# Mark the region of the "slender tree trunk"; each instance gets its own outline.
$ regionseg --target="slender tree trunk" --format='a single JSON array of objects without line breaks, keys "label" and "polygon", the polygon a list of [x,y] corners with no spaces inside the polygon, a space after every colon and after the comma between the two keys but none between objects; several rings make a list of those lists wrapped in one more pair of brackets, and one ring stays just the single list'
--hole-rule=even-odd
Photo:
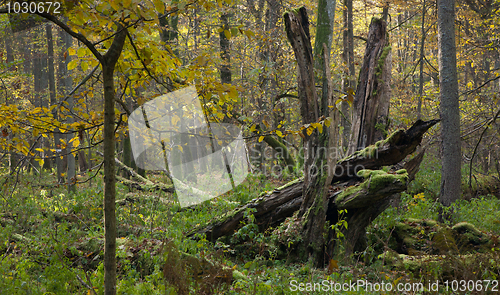
[{"label": "slender tree trunk", "polygon": [[[42,81],[43,72],[42,63],[42,48],[40,45],[39,40],[35,40],[34,44],[33,53],[33,65],[32,70],[34,85],[34,96],[32,102],[35,108],[42,107],[43,94]],[[34,168],[35,172],[40,171],[40,167],[39,162],[32,158],[30,161],[31,165],[30,168]],[[35,30],[36,35],[35,39],[40,38],[40,32],[41,28],[37,27]],[[34,146],[34,150],[41,147],[40,141],[36,142],[33,142]],[[40,155],[39,152],[35,152],[36,156]]]},{"label": "slender tree trunk", "polygon": [[460,117],[456,60],[455,29],[454,23],[455,19],[455,0],[438,0],[437,4],[438,8],[438,39],[439,45],[440,97],[441,102],[440,107],[441,118],[442,122],[441,126],[442,152],[443,152],[442,161],[440,201],[444,206],[449,206],[455,201],[461,197],[461,153],[460,130]]},{"label": "slender tree trunk", "polygon": [[115,185],[116,181],[115,172],[115,136],[114,132],[115,124],[115,97],[114,74],[115,66],[121,54],[127,33],[127,31],[122,25],[118,25],[117,32],[115,37],[108,51],[104,56],[102,61],[104,96],[104,172],[105,176],[104,183],[104,216],[105,232],[104,263],[105,275],[104,279],[105,291],[105,295],[112,295],[116,294],[116,218],[115,207],[116,189]]},{"label": "slender tree trunk", "polygon": [[114,119],[115,115],[114,104],[114,64],[110,65],[102,64],[103,70],[104,102],[104,163],[105,185],[104,210],[105,236],[105,255],[104,259],[105,271],[105,294],[116,294],[116,225],[115,202],[116,191],[115,184],[115,165],[114,156],[115,152],[114,129],[115,124]]},{"label": "slender tree trunk", "polygon": [[[5,40],[6,56],[6,63],[10,63],[14,61],[14,56],[12,48],[12,40],[11,36],[13,36],[13,33],[8,29],[10,28],[5,28],[9,31],[6,32]],[[11,151],[9,157],[9,168],[11,173],[13,173],[17,166],[18,162],[17,154],[13,151]],[[5,99],[6,105],[9,105],[10,96],[6,96]],[[9,135],[9,139],[12,140],[12,139],[15,135],[11,133]]]},{"label": "slender tree trunk", "polygon": [[[57,103],[56,98],[55,70],[54,65],[54,43],[52,31],[52,26],[48,23],[45,28],[46,30],[47,41],[48,47],[47,46],[48,58],[48,75],[49,89],[50,105],[54,105]],[[56,172],[58,181],[61,174],[61,162],[60,158],[56,156],[55,158],[56,168]],[[54,149],[59,144],[60,134],[58,129],[54,129]],[[52,112],[54,119],[58,119],[57,113],[57,109],[54,109]],[[50,155],[54,155],[52,152],[46,152]],[[47,162],[50,160],[46,160]]]},{"label": "slender tree trunk", "polygon": [[[75,156],[71,153],[72,147],[72,143],[69,143],[75,135],[70,131],[66,136],[66,141],[68,145],[64,151],[69,154],[66,156],[67,160],[67,182],[68,192],[73,193],[76,191],[75,180],[76,182],[76,167]],[[65,89],[65,93],[69,93],[71,90],[73,82],[71,77],[68,72],[67,68],[69,63],[71,60],[68,56],[65,60],[63,68],[64,85]],[[73,41],[71,36],[67,33],[61,30],[61,39],[63,40],[64,44],[65,51],[72,46]],[[68,110],[73,111],[74,101],[72,94],[67,100],[68,104]],[[67,123],[71,125],[74,121],[73,115],[69,115],[67,118]]]},{"label": "slender tree trunk", "polygon": [[[43,31],[45,37],[45,41],[47,45],[47,51],[43,48],[40,53],[41,55],[41,67],[42,71],[41,76],[41,80],[40,82],[42,91],[41,92],[41,106],[47,108],[49,107],[50,102],[49,83],[48,66],[49,58],[47,53],[48,49],[48,45],[46,33],[46,28],[40,26],[39,28],[42,33]],[[50,141],[46,138],[42,137],[40,140],[41,145],[44,151],[40,153],[42,158],[46,156],[50,154]],[[43,163],[43,170],[50,170],[52,166],[51,159],[46,159]]]},{"label": "slender tree trunk", "polygon": [[220,70],[221,83],[226,84],[231,84],[232,80],[231,69],[231,64],[230,45],[229,40],[226,36],[227,31],[229,31],[229,13],[223,13],[220,17],[222,32],[219,33],[219,38],[222,63],[219,70]]},{"label": "slender tree trunk", "polygon": [[420,62],[419,89],[419,97],[417,109],[417,119],[421,119],[421,111],[423,96],[423,90],[424,76],[423,78],[424,70],[424,59],[425,39],[426,35],[425,30],[425,17],[426,9],[425,5],[426,1],[424,0],[423,0],[422,9],[421,30],[420,58]]},{"label": "slender tree trunk", "polygon": [[[59,94],[65,95],[67,92],[65,85],[65,81],[68,77],[68,73],[66,63],[66,59],[69,59],[69,54],[66,54],[66,58],[64,57],[67,50],[66,46],[65,35],[66,34],[61,28],[58,32],[59,37],[57,44],[60,49],[57,55],[58,57],[57,84],[57,90]],[[63,147],[61,140],[66,138],[67,136],[59,131],[59,134],[56,129],[54,135],[55,143],[56,155],[59,161],[57,164],[58,183],[67,183],[63,175],[67,170],[67,158],[66,151],[67,149]],[[55,109],[56,114],[61,110]]]},{"label": "slender tree trunk", "polygon": [[354,98],[355,83],[354,78],[354,68],[353,21],[353,7],[352,0],[344,0],[343,19],[344,28],[343,29],[343,52],[342,56],[344,63],[344,71],[342,87],[342,91],[347,94],[347,101],[343,101],[341,104],[341,110],[343,115],[341,120],[343,129],[342,144],[344,149],[348,149],[351,127],[352,112],[348,101],[352,102]]}]

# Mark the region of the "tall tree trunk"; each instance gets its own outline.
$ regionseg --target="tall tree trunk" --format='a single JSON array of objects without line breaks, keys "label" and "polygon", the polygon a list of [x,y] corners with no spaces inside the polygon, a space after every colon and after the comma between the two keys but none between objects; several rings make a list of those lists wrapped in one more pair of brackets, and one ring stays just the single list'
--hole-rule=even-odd
[{"label": "tall tree trunk", "polygon": [[[6,28],[7,32],[6,33],[5,39],[6,57],[6,61],[8,64],[14,61],[14,56],[12,48],[12,40],[11,36],[13,36],[13,34],[10,30],[10,28]],[[17,166],[18,162],[17,154],[13,151],[11,151],[9,155],[9,168],[11,173],[13,173]],[[9,105],[9,100],[11,99],[9,95],[8,94],[5,98],[6,105]],[[9,139],[12,140],[12,139],[15,135],[11,133],[9,135]]]},{"label": "tall tree trunk", "polygon": [[127,31],[122,25],[118,25],[117,32],[115,37],[108,51],[104,56],[102,61],[104,96],[104,172],[105,176],[104,185],[104,213],[105,235],[104,263],[105,273],[104,282],[106,295],[112,295],[116,294],[116,218],[115,207],[116,189],[115,185],[116,181],[115,172],[115,136],[114,132],[115,124],[115,108],[114,110],[115,99],[114,72],[116,63],[121,54],[127,33]]},{"label": "tall tree trunk", "polygon": [[220,55],[222,60],[222,63],[220,67],[220,73],[221,83],[226,84],[231,84],[232,80],[231,67],[230,44],[226,34],[230,30],[229,25],[229,13],[225,12],[220,15],[221,29],[223,30],[219,34],[220,51],[221,51]]},{"label": "tall tree trunk", "polygon": [[[323,55],[325,54],[330,57],[333,38],[333,30],[335,15],[336,0],[320,0],[318,4],[318,9],[317,16],[318,14],[317,28],[314,47],[314,67],[318,74],[315,78],[322,83],[322,100],[326,99],[328,92],[328,82],[323,74],[324,72],[325,61]],[[326,51],[322,48],[326,45]]]},{"label": "tall tree trunk", "polygon": [[[53,105],[57,104],[56,97],[55,70],[54,63],[54,43],[52,31],[52,26],[48,23],[45,28],[46,30],[47,41],[48,47],[47,46],[48,54],[48,68],[49,90],[50,104]],[[62,173],[62,162],[56,151],[55,155],[56,171],[57,178],[59,184]],[[60,133],[58,127],[54,131],[54,147],[57,151],[59,145],[60,147]],[[55,120],[58,120],[57,108],[53,109],[52,114]],[[51,152],[50,155],[54,155]]]},{"label": "tall tree trunk", "polygon": [[449,206],[455,201],[461,197],[461,153],[460,130],[460,117],[459,106],[458,85],[456,63],[455,26],[454,27],[455,15],[455,0],[438,0],[437,4],[438,8],[438,31],[440,86],[440,109],[442,125],[441,126],[442,164],[441,179],[440,202],[445,206]]},{"label": "tall tree trunk", "polygon": [[359,80],[353,104],[353,122],[349,147],[349,154],[374,143],[386,137],[387,134],[389,107],[391,92],[390,86],[392,62],[391,55],[391,48],[389,44],[388,35],[386,28],[386,23],[380,19],[373,18],[369,30],[363,65],[360,71]]},{"label": "tall tree trunk", "polygon": [[425,39],[426,35],[425,28],[425,12],[426,14],[425,0],[423,0],[422,9],[421,30],[420,54],[420,65],[419,86],[419,96],[417,110],[417,119],[421,119],[421,111],[423,96],[423,90],[424,76],[423,78],[424,70],[424,59]]},{"label": "tall tree trunk", "polygon": [[[50,94],[48,90],[49,86],[48,67],[48,58],[49,60],[48,54],[45,53],[45,49],[42,49],[41,56],[41,65],[42,71],[41,80],[41,84],[42,92],[41,90],[42,97],[41,106],[47,108],[49,107],[50,99]],[[44,151],[41,153],[41,157],[45,157],[45,156],[50,154],[50,141],[46,138],[41,138],[41,145]],[[42,169],[46,170],[50,170],[52,166],[50,161],[52,160],[48,159],[44,160]],[[47,51],[48,49],[48,42],[46,34],[46,29],[40,25],[39,29],[43,32],[44,30],[45,41],[47,45]]]},{"label": "tall tree trunk", "polygon": [[[323,170],[326,164],[329,136],[326,126],[321,134],[317,129],[310,132],[304,131],[304,168],[303,201],[297,217],[302,220],[302,237],[303,241],[299,246],[299,252],[303,259],[309,260],[315,267],[323,266],[324,260],[323,253],[324,247],[323,230],[327,205],[326,185],[333,175]],[[285,13],[284,18],[286,33],[294,51],[297,62],[298,93],[301,104],[301,112],[303,124],[317,123],[320,115],[328,115],[328,101],[318,101],[315,87],[314,70],[313,72],[314,63],[309,31],[309,22],[306,9],[302,6],[298,11]]]},{"label": "tall tree trunk", "polygon": [[[353,21],[353,7],[352,0],[344,0],[343,19],[343,51],[342,56],[344,64],[344,72],[342,86],[342,91],[347,94],[347,99],[352,102],[354,95],[355,82],[354,79],[354,68]],[[343,129],[342,144],[344,149],[348,149],[351,127],[352,112],[348,101],[342,101],[341,106],[341,110],[343,115],[341,120]]]},{"label": "tall tree trunk", "polygon": [[[33,53],[33,65],[32,70],[34,85],[34,97],[32,102],[35,108],[42,107],[43,94],[42,79],[43,74],[42,55],[42,48],[38,39],[40,36],[41,27],[37,27],[34,29],[36,35],[34,44]],[[40,167],[39,162],[32,158],[30,161],[31,165],[36,171],[40,171]],[[34,143],[34,149],[42,147],[39,141]],[[38,156],[40,152],[35,152],[35,155]]]},{"label": "tall tree trunk", "polygon": [[[68,145],[65,150],[66,153],[68,153],[66,157],[67,161],[67,184],[68,192],[73,193],[76,191],[75,180],[76,182],[76,167],[75,156],[71,153],[71,149],[72,144],[70,142],[74,136],[74,133],[70,132],[66,135],[66,141]],[[71,60],[68,56],[64,61],[64,65],[62,69],[64,79],[64,83],[65,93],[69,93],[71,90],[73,82],[71,77],[67,69],[68,65]],[[67,33],[61,30],[61,35],[60,37],[63,41],[63,45],[66,52],[71,46],[73,42],[72,37]],[[73,110],[74,100],[72,95],[67,100],[68,104],[68,108],[70,112]],[[74,122],[74,119],[71,114],[67,118],[67,123],[70,124]]]},{"label": "tall tree trunk", "polygon": [[[59,38],[57,38],[57,44],[60,49],[57,55],[58,57],[57,84],[57,90],[59,94],[65,95],[69,90],[66,90],[65,81],[68,77],[67,65],[66,64],[66,59],[70,59],[69,54],[64,55],[67,51],[65,37],[65,33],[61,28],[58,32]],[[66,134],[61,132],[57,133],[55,129],[54,138],[58,138],[60,140],[55,141],[56,156],[58,157],[59,161],[57,168],[58,178],[58,183],[66,183],[64,176],[67,170],[67,164],[68,160],[66,153],[67,149],[63,147],[61,140],[67,138]],[[59,112],[59,109],[55,109],[54,111]]]}]

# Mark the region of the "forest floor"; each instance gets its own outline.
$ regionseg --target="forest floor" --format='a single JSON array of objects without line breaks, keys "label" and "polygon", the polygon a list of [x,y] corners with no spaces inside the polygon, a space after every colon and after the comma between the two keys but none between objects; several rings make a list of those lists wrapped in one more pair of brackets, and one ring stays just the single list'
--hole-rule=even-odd
[{"label": "forest floor", "polygon": [[[426,155],[420,171],[406,193],[402,194],[399,206],[389,208],[374,221],[367,231],[368,245],[364,252],[346,258],[340,248],[336,257],[331,257],[327,268],[320,270],[287,259],[287,247],[277,246],[275,241],[286,242],[290,248],[295,240],[280,236],[272,228],[261,234],[252,223],[252,213],[248,212],[246,224],[230,238],[220,240],[214,245],[203,238],[196,240],[185,238],[186,233],[203,224],[294,178],[271,179],[250,174],[246,181],[235,190],[189,209],[180,207],[172,194],[164,192],[132,192],[123,184],[117,183],[117,220],[118,294],[302,294],[330,294],[334,291],[341,294],[402,294],[401,288],[405,288],[408,294],[456,294],[463,290],[470,294],[492,294],[499,290],[500,270],[500,249],[497,236],[500,232],[500,199],[490,195],[461,200],[454,205],[452,226],[460,222],[469,222],[483,235],[489,238],[488,248],[479,256],[474,256],[474,265],[456,264],[447,269],[443,263],[429,263],[415,267],[396,263],[383,253],[398,244],[394,235],[403,224],[422,224],[438,218],[439,203],[436,199],[440,183],[438,159]],[[19,178],[15,191],[11,182],[3,186],[0,199],[0,294],[103,294],[103,182],[101,176],[78,186],[76,194],[68,194],[64,187],[54,187],[54,174],[46,172],[39,176],[26,175]],[[433,231],[428,226],[418,239],[419,233],[413,234],[414,242],[422,245],[432,242],[429,233]],[[466,260],[457,253],[440,253],[441,260]],[[150,174],[149,179],[155,182],[166,182],[163,176]],[[427,257],[421,248],[418,258]],[[4,182],[6,171],[0,180]]]}]

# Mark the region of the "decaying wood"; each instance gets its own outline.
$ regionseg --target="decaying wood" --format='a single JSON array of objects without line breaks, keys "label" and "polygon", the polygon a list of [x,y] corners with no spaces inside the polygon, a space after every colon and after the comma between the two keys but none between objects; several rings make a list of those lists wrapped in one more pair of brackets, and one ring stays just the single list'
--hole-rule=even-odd
[{"label": "decaying wood", "polygon": [[[317,131],[309,132],[303,130],[304,164],[303,201],[298,213],[298,218],[302,220],[302,227],[301,231],[302,239],[298,246],[300,255],[305,259],[312,261],[314,265],[321,266],[323,262],[323,248],[324,240],[323,235],[326,210],[328,200],[326,184],[330,184],[332,173],[321,174],[317,169],[327,163],[329,135],[329,131],[321,132]],[[303,124],[309,124],[317,122],[320,116],[326,117],[330,115],[328,105],[332,105],[332,87],[325,86],[325,94],[319,102],[315,86],[314,65],[307,12],[304,6],[295,11],[284,13],[285,30],[297,61],[297,75],[298,93]],[[328,55],[325,64],[326,74],[329,74]],[[332,167],[335,162],[330,161]]]},{"label": "decaying wood", "polygon": [[386,27],[386,22],[381,19],[373,18],[370,25],[362,68],[359,75],[359,80],[355,94],[353,105],[353,116],[350,141],[348,151],[350,153],[372,144],[386,137],[384,133],[388,126],[388,120],[391,90],[390,86],[391,76],[391,49]]},{"label": "decaying wood", "polygon": [[[253,213],[255,221],[261,230],[271,226],[278,225],[300,208],[303,200],[302,196],[303,180],[298,179],[268,194],[251,201],[245,205],[232,211],[206,226],[190,232],[187,237],[195,238],[199,235],[205,235],[206,239],[213,242],[219,237],[233,234],[240,226],[244,218],[244,213],[249,207],[257,210]],[[417,146],[421,142],[423,134],[430,128],[438,122],[438,120],[426,121],[417,121],[408,131],[398,131],[392,136],[393,140],[379,145],[379,161],[374,158],[363,160],[359,153],[340,161],[337,165],[342,165],[346,167],[352,166],[356,163],[366,163],[365,169],[378,169],[384,166],[390,166],[398,164],[404,157],[414,152]],[[334,221],[339,208],[335,205],[335,197],[347,186],[352,186],[360,183],[362,179],[356,176],[338,175],[336,180],[332,181],[333,185],[327,212],[327,220]],[[390,202],[390,198],[381,198],[370,204],[367,199],[367,205],[370,212],[363,212],[369,216],[377,216],[386,209]],[[401,187],[398,183],[398,188],[382,190],[375,198],[382,196],[386,197],[406,189],[406,185]],[[409,161],[403,168],[408,168],[408,176],[411,180],[418,170],[414,167],[416,161]],[[360,219],[365,216],[355,214],[355,210],[350,210],[353,218],[352,222],[356,222],[356,218]],[[354,173],[354,170],[345,169],[343,173]],[[367,148],[373,149],[375,145]]]},{"label": "decaying wood", "polygon": [[280,188],[276,189],[271,193],[255,199],[245,205],[234,210],[219,218],[215,221],[207,226],[200,229],[197,229],[188,234],[188,237],[197,238],[198,235],[205,235],[207,240],[214,242],[217,238],[231,234],[240,227],[242,221],[244,221],[244,215],[245,211],[251,208],[256,210],[253,214],[255,218],[255,222],[261,230],[267,227],[281,223],[286,217],[290,216],[299,209],[302,202],[302,191],[303,183],[302,179],[297,179]]},{"label": "decaying wood", "polygon": [[373,145],[369,146],[363,150],[357,152],[337,163],[332,183],[354,177],[359,170],[364,169],[378,169],[383,166],[390,166],[395,165],[404,159],[408,155],[414,152],[421,141],[423,134],[430,128],[440,121],[438,120],[425,121],[419,120],[414,123],[412,127],[406,131],[402,130],[398,130],[386,139],[378,142]]}]

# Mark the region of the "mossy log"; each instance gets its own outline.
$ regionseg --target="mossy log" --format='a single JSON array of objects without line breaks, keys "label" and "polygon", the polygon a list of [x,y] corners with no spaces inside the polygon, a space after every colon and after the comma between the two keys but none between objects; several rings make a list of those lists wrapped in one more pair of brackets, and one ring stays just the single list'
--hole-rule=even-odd
[{"label": "mossy log", "polygon": [[[359,224],[363,230],[372,220],[388,207],[391,195],[406,189],[406,178],[412,178],[418,170],[415,166],[415,161],[410,161],[403,167],[409,170],[408,174],[402,171],[398,173],[386,173],[382,171],[361,171],[353,167],[363,164],[365,169],[379,169],[383,166],[391,166],[397,164],[416,149],[417,145],[421,142],[423,134],[431,127],[439,121],[437,120],[424,122],[419,120],[411,128],[406,131],[399,130],[387,139],[372,146],[367,147],[368,150],[379,149],[378,157],[364,157],[366,152],[360,151],[349,157],[338,162],[342,167],[351,168],[342,170],[344,174],[337,174],[332,182],[327,213],[327,218],[331,224],[336,221],[338,208],[351,208],[350,212],[353,224]],[[254,208],[255,223],[263,230],[270,226],[278,225],[300,208],[302,200],[303,179],[297,179],[228,213],[207,225],[196,229],[188,233],[188,237],[195,238],[205,235],[206,239],[213,242],[219,237],[233,234],[241,225],[244,220],[244,214],[247,209]],[[363,199],[358,203],[342,191],[351,190],[356,194],[356,199]],[[351,200],[343,205],[342,200]],[[361,208],[353,209],[352,204],[356,206]],[[363,188],[357,190],[351,187]],[[373,177],[374,173],[378,177]],[[379,178],[374,182],[374,178]],[[353,175],[348,173],[357,173]]]},{"label": "mossy log", "polygon": [[390,250],[385,252],[379,256],[388,265],[394,268],[412,272],[417,276],[426,277],[425,279],[435,279],[428,276],[435,276],[445,279],[462,280],[460,279],[472,280],[483,279],[484,274],[500,275],[500,253],[495,250],[498,246],[499,236],[494,234],[481,231],[472,224],[465,222],[460,222],[451,227],[433,220],[417,219],[409,218],[403,222],[397,223],[391,234],[389,241]]}]

